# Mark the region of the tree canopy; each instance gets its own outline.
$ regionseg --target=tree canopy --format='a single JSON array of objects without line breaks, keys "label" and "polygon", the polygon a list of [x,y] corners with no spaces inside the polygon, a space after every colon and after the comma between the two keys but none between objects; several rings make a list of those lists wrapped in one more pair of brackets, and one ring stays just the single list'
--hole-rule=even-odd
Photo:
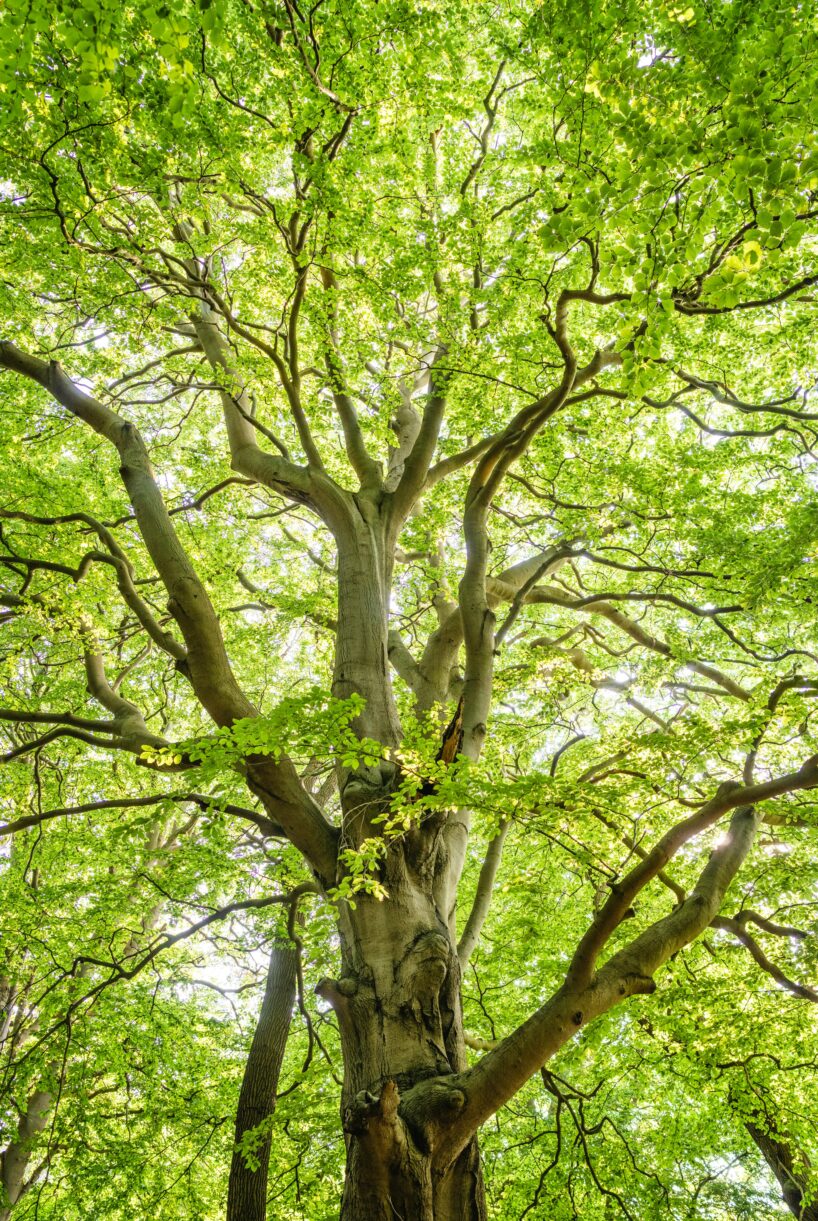
[{"label": "tree canopy", "polygon": [[0,874],[1,1219],[217,1221],[232,1191],[261,1189],[270,1218],[566,1219],[818,1217],[818,727],[818,398],[818,10],[773,0],[481,4],[480,0],[132,0],[7,0],[0,30]]}]

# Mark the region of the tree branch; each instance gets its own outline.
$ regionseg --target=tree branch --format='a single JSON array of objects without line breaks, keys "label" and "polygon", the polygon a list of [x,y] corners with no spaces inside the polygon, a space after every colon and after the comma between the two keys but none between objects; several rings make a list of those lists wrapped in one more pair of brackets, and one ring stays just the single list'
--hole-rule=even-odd
[{"label": "tree branch", "polygon": [[338,285],[334,272],[329,267],[321,267],[321,277],[328,306],[328,323],[326,331],[325,361],[332,389],[333,398],[343,432],[347,457],[360,482],[361,488],[378,488],[383,485],[381,465],[372,457],[366,446],[355,406],[345,382],[338,334],[336,326]]},{"label": "tree branch", "polygon": [[[228,659],[218,618],[206,591],[179,540],[154,477],[145,444],[136,428],[72,382],[56,362],[47,362],[23,352],[9,342],[0,342],[0,366],[26,376],[48,390],[62,405],[115,447],[121,459],[120,473],[129,494],[146,547],[169,596],[169,609],[180,627],[188,652],[183,664],[197,696],[217,725],[230,725],[234,720],[257,716],[257,711],[239,686]],[[265,758],[247,761],[248,781],[294,843],[324,878],[334,878],[338,836],[304,788],[290,760]],[[241,439],[247,422],[233,418],[232,425]],[[262,458],[276,465],[281,460],[262,454]],[[247,450],[249,445],[242,439],[240,449]]]},{"label": "tree branch", "polygon": [[141,797],[102,800],[69,807],[63,807],[23,816],[6,824],[0,825],[0,838],[14,834],[53,819],[107,810],[148,807],[168,802],[191,802],[204,811],[216,809],[234,817],[238,817],[251,822],[266,836],[273,838],[285,837],[282,828],[259,812],[229,803],[224,803],[217,798],[205,794],[181,792],[181,793],[159,794]]},{"label": "tree branch", "polygon": [[490,841],[479,876],[475,898],[457,948],[461,969],[464,970],[478,942],[482,928],[489,911],[497,874],[501,862],[504,843],[511,824],[510,819],[501,822],[496,836]]},{"label": "tree branch", "polygon": [[818,991],[808,986],[792,980],[779,968],[768,959],[756,941],[747,931],[743,921],[736,918],[717,916],[711,921],[713,927],[729,932],[745,946],[758,966],[769,975],[783,988],[800,998],[818,1003]]}]

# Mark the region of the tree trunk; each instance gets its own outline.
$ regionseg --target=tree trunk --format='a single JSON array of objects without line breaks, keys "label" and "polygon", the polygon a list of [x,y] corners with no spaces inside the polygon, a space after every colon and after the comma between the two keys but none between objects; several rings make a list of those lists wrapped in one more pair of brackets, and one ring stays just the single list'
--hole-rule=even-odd
[{"label": "tree trunk", "polygon": [[806,1179],[809,1165],[805,1158],[798,1159],[802,1165],[796,1166],[796,1156],[789,1142],[774,1132],[771,1127],[759,1126],[763,1117],[758,1116],[755,1122],[747,1121],[745,1126],[780,1185],[784,1202],[798,1221],[818,1221],[818,1197],[814,1196],[809,1203],[805,1202],[807,1186]]},{"label": "tree trunk", "polygon": [[[274,947],[271,953],[264,996],[258,1021],[245,1069],[237,1110],[235,1137],[237,1146],[245,1133],[270,1119],[275,1109],[277,1087],[290,1025],[296,989],[296,949]],[[258,1143],[253,1146],[251,1165],[237,1147],[233,1154],[228,1187],[227,1221],[266,1221],[267,1186],[271,1141],[270,1127],[260,1131]]]},{"label": "tree trunk", "polygon": [[[378,879],[388,895],[382,901],[367,894],[355,895],[355,904],[340,902],[338,915],[342,968],[340,979],[323,981],[318,990],[337,1012],[344,1064],[342,1115],[347,1155],[341,1221],[484,1221],[486,1214],[479,1153],[475,1137],[448,1163],[437,1149],[448,1119],[464,1105],[464,1093],[448,1084],[450,1076],[466,1068],[460,997],[460,971],[450,897],[452,866],[443,832],[445,820],[427,812],[421,822],[387,843]],[[384,834],[379,818],[386,810],[401,772],[387,750],[401,742],[402,733],[394,702],[388,659],[388,623],[393,554],[377,498],[356,495],[347,530],[338,534],[338,616],[333,693],[336,697],[362,696],[365,702],[355,730],[387,747],[378,765],[339,773],[345,845],[355,849],[367,838]]]},{"label": "tree trunk", "polygon": [[381,1115],[370,1114],[366,1133],[353,1138],[348,1149],[345,1185],[340,1214],[341,1221],[486,1221],[487,1215],[478,1147],[475,1137],[445,1175],[436,1173],[431,1156],[413,1141],[401,1119],[390,1119],[390,1100],[385,1094],[381,1101]]},{"label": "tree trunk", "polygon": [[25,1193],[31,1182],[26,1177],[31,1158],[32,1146],[37,1136],[45,1130],[53,1103],[52,1092],[38,1088],[30,1096],[20,1120],[16,1139],[11,1142],[0,1156],[0,1168],[3,1192],[0,1201],[0,1221],[9,1221],[15,1205]]},{"label": "tree trunk", "polygon": [[[437,837],[424,828],[390,848],[381,879],[390,896],[381,902],[366,896],[356,899],[355,910],[343,903],[339,914],[343,969],[341,979],[323,981],[320,991],[336,1008],[342,1042],[345,1074],[341,1108],[347,1149],[346,1177],[341,1210],[341,1221],[483,1221],[486,1213],[478,1147],[474,1138],[451,1166],[440,1163],[435,1150],[448,1118],[463,1105],[463,1093],[447,1085],[447,1077],[465,1068],[458,955],[444,914],[434,903]],[[434,1089],[412,1096],[412,1087],[434,1077]]]}]

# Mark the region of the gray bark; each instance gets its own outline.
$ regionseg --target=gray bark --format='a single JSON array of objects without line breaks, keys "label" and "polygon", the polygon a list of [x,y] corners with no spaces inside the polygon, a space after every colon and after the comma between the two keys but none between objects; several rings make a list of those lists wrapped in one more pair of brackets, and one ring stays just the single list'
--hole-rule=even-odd
[{"label": "gray bark", "polygon": [[388,651],[388,617],[392,577],[393,555],[385,541],[385,528],[377,504],[363,496],[356,496],[346,527],[335,536],[338,546],[338,614],[333,685],[333,694],[341,700],[357,693],[367,702],[356,724],[357,731],[390,747],[400,742],[401,734],[390,678]]},{"label": "gray bark", "polygon": [[[270,1118],[275,1110],[278,1083],[290,1026],[296,990],[296,949],[276,947],[272,948],[261,1010],[246,1064],[237,1110],[235,1137],[237,1146],[244,1134]],[[228,1187],[227,1221],[267,1221],[267,1186],[272,1135],[269,1128],[260,1145],[255,1148],[253,1156],[258,1163],[257,1169],[250,1166],[236,1147],[233,1154]]]},{"label": "gray bark", "polygon": [[10,1221],[13,1209],[31,1184],[26,1177],[30,1164],[33,1145],[38,1135],[42,1133],[47,1125],[53,1101],[51,1091],[37,1088],[29,1097],[19,1123],[16,1137],[0,1155],[0,1178],[3,1190],[3,1198],[0,1202],[0,1221]]},{"label": "gray bark", "polygon": [[[483,1221],[486,1215],[477,1141],[473,1134],[450,1162],[442,1163],[435,1157],[447,1119],[463,1105],[463,1093],[449,1088],[448,1078],[466,1068],[460,1000],[460,964],[444,915],[433,900],[437,855],[423,835],[411,841],[408,854],[390,852],[382,877],[390,898],[380,902],[365,896],[341,912],[343,974],[338,980],[323,980],[320,991],[336,1010],[343,1048],[345,1075],[341,1110],[348,1154],[341,1221],[385,1221],[410,1217],[419,1221]],[[431,1090],[413,1102],[413,1090],[421,1082]]]},{"label": "gray bark", "polygon": [[746,1122],[746,1128],[780,1185],[784,1202],[798,1221],[818,1221],[818,1195],[813,1191],[811,1199],[807,1201],[807,1178],[809,1163],[802,1156],[800,1165],[790,1142],[777,1132],[761,1117],[757,1117],[755,1122]]},{"label": "gray bark", "polygon": [[501,862],[504,843],[510,826],[510,821],[505,821],[500,824],[497,835],[490,841],[479,877],[474,902],[458,945],[458,953],[461,969],[465,968],[476,946],[490,906],[497,873]]}]

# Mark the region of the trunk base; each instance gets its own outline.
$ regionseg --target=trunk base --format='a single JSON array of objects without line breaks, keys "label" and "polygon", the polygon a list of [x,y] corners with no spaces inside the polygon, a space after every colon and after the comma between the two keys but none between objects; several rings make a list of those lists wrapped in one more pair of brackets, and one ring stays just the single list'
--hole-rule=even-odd
[{"label": "trunk base", "polygon": [[348,1145],[346,1176],[340,1216],[342,1221],[486,1221],[487,1214],[477,1138],[469,1142],[454,1164],[441,1173],[435,1168],[433,1155],[399,1114],[399,1096],[395,1082],[387,1081],[378,1097],[371,1095],[360,1096],[344,1115]]}]

